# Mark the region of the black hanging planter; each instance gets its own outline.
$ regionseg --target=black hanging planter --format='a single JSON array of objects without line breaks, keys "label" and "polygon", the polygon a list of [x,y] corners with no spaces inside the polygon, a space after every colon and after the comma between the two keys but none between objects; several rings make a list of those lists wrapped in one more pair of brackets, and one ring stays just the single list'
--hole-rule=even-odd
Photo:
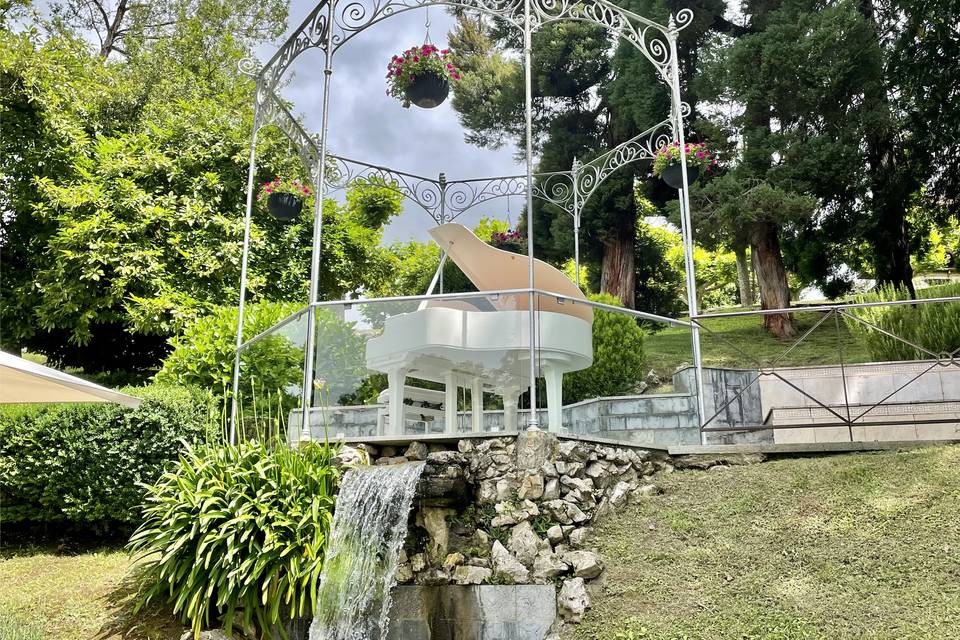
[{"label": "black hanging planter", "polygon": [[449,93],[449,84],[446,77],[435,73],[427,73],[415,77],[410,83],[406,90],[406,96],[410,103],[424,109],[435,108],[445,101]]},{"label": "black hanging planter", "polygon": [[302,210],[303,204],[303,200],[294,194],[283,192],[278,193],[271,193],[268,197],[267,205],[269,210],[273,216],[282,221],[291,221],[297,218]]},{"label": "black hanging planter", "polygon": [[[666,184],[671,187],[678,190],[683,187],[682,170],[681,165],[677,164],[666,167],[662,172],[661,177]],[[699,175],[699,168],[687,165],[687,169],[688,185],[696,181]]]}]

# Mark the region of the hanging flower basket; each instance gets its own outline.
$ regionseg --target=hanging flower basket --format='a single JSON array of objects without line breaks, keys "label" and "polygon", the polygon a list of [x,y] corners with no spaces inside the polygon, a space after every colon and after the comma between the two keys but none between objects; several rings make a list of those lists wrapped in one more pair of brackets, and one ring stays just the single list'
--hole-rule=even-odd
[{"label": "hanging flower basket", "polygon": [[393,56],[388,65],[386,78],[388,83],[387,94],[400,100],[405,108],[413,104],[422,108],[433,108],[443,103],[448,96],[450,83],[461,80],[460,73],[449,59],[450,49],[439,49],[434,45],[428,43],[406,50],[402,54]]},{"label": "hanging flower basket", "polygon": [[258,202],[265,203],[268,211],[276,218],[282,221],[292,221],[299,216],[303,208],[305,200],[312,200],[312,190],[298,180],[289,180],[278,177],[273,180],[263,184],[258,195]]},{"label": "hanging flower basket", "polygon": [[506,251],[519,254],[526,254],[526,238],[521,234],[519,230],[508,230],[505,232],[496,232],[492,233],[489,244],[494,247]]},{"label": "hanging flower basket", "polygon": [[[680,144],[676,142],[660,147],[656,155],[653,166],[653,173],[664,180],[667,185],[678,190],[683,187],[682,170],[680,156]],[[688,185],[696,181],[702,171],[706,171],[718,163],[704,143],[684,144],[684,150],[686,157]]]}]

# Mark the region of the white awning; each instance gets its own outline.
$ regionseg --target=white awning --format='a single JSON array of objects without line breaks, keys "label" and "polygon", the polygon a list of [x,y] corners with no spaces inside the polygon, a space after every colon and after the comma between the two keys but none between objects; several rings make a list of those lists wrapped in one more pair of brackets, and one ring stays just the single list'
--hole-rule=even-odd
[{"label": "white awning", "polygon": [[82,379],[24,359],[0,350],[0,404],[29,403],[74,403],[113,402],[135,408],[141,403],[141,399],[104,387]]}]

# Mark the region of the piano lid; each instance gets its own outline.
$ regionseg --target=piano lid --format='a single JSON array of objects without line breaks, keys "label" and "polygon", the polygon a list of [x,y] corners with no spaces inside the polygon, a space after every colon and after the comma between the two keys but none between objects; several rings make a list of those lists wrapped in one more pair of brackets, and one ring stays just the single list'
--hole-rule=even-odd
[{"label": "piano lid", "polygon": [[[442,249],[480,291],[527,288],[529,284],[528,260],[526,256],[504,251],[491,246],[480,239],[470,230],[459,223],[447,223],[428,231]],[[583,292],[559,270],[543,261],[534,258],[534,276],[535,288],[555,293],[566,298],[585,300]],[[548,296],[538,296],[539,311],[559,313],[580,318],[592,324],[593,310],[591,306],[557,302],[556,298]],[[528,296],[510,296],[509,309],[528,310]]]}]

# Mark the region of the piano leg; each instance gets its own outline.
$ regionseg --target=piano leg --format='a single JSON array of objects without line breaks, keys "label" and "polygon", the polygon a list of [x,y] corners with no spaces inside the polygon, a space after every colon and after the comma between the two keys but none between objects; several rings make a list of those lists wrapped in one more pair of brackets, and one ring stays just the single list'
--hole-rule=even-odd
[{"label": "piano leg", "polygon": [[457,404],[458,386],[456,374],[449,372],[444,375],[445,393],[444,406],[445,428],[445,433],[450,434],[456,433],[457,429]]},{"label": "piano leg", "polygon": [[389,421],[386,435],[402,435],[404,431],[404,398],[406,370],[402,369],[388,371],[389,398],[388,399],[388,415]]},{"label": "piano leg", "polygon": [[473,378],[471,389],[471,408],[472,432],[483,432],[483,384],[481,378]]},{"label": "piano leg", "polygon": [[502,396],[504,408],[504,431],[517,431],[517,413],[519,392],[515,389],[505,389]]},{"label": "piano leg", "polygon": [[544,367],[544,375],[546,384],[548,415],[548,423],[547,430],[553,432],[559,432],[562,428],[562,411],[563,407],[562,392],[562,383],[563,373],[556,369],[551,367]]}]

